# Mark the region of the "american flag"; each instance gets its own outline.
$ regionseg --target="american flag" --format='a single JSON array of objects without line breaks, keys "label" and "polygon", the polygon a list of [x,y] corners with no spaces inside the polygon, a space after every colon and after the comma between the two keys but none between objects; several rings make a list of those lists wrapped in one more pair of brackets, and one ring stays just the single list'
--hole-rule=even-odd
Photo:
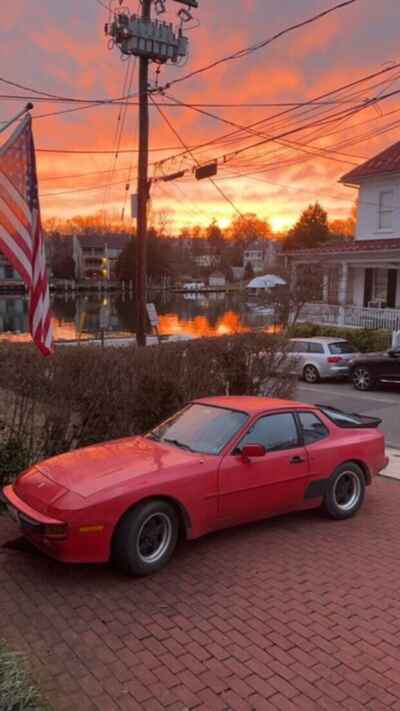
[{"label": "american flag", "polygon": [[7,141],[0,149],[0,248],[22,278],[29,292],[29,321],[30,331],[34,342],[44,355],[49,355],[52,351],[52,337],[49,292],[45,254],[44,236],[41,222],[35,152],[31,116],[27,115]]}]

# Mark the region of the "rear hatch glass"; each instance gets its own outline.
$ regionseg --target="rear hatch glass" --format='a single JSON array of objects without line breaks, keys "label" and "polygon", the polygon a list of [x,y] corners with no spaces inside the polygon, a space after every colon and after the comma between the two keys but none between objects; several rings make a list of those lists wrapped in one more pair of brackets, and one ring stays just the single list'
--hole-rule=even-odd
[{"label": "rear hatch glass", "polygon": [[332,355],[352,354],[357,352],[353,345],[349,344],[351,343],[340,341],[342,342],[332,343],[327,346],[329,351]]},{"label": "rear hatch glass", "polygon": [[336,425],[343,428],[376,428],[382,422],[381,418],[368,416],[356,413],[347,413],[335,408],[321,405],[316,405],[323,413],[327,417]]}]

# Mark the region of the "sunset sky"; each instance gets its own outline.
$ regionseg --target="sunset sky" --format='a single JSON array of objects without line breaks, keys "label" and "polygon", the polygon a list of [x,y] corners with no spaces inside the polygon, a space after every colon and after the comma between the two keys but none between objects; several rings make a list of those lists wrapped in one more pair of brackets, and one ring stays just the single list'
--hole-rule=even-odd
[{"label": "sunset sky", "polygon": [[[359,1],[275,42],[268,47],[172,86],[167,93],[179,101],[198,104],[303,102],[400,61],[398,50],[399,0],[357,0]],[[360,162],[400,139],[399,94],[354,114],[298,132],[288,138],[289,146],[271,142],[233,157],[219,167],[217,182],[240,213],[253,212],[269,220],[276,231],[288,227],[307,204],[318,199],[335,219],[349,216],[356,192],[337,184],[339,177]],[[123,95],[127,64],[122,63],[117,49],[109,50],[103,29],[108,13],[94,0],[12,0],[2,16],[0,52],[1,78],[44,92],[76,99],[109,99]],[[241,48],[256,43],[335,4],[335,0],[201,0],[190,33],[190,55],[185,67],[162,67],[159,82],[163,84]],[[121,153],[116,161],[112,153],[102,155],[37,152],[43,215],[65,218],[78,214],[91,214],[106,209],[119,216],[125,201],[127,175],[136,176],[135,154]],[[222,140],[195,154],[202,163],[282,132],[359,105],[364,100],[400,89],[400,67],[350,91],[332,97],[342,103],[307,108],[270,120],[286,107],[203,108],[242,127],[266,119],[253,131]],[[33,113],[36,148],[110,152],[116,149],[116,131],[120,106],[97,106],[56,116],[46,114],[72,108],[74,104],[36,101]],[[172,229],[177,230],[185,224],[207,224],[215,217],[224,228],[236,213],[208,180],[198,183],[190,173],[183,180],[154,186],[152,193],[153,220],[160,211],[167,215]],[[233,132],[235,128],[186,108],[167,107],[163,110],[186,144],[194,146]],[[166,147],[167,151],[151,153],[151,163],[181,151],[179,142],[153,106],[151,110],[151,149]],[[24,99],[5,99],[3,95],[33,98],[34,94],[0,82],[0,120],[5,120],[23,107]],[[119,148],[137,148],[137,106],[129,106]],[[165,173],[194,166],[190,156],[163,164]],[[180,6],[172,0],[167,0],[168,13],[160,18],[173,20]],[[137,90],[137,68],[131,60],[132,92]],[[132,12],[137,9],[137,0],[126,1]],[[169,99],[156,95],[155,100],[161,104]],[[134,179],[130,192],[136,192]]]}]

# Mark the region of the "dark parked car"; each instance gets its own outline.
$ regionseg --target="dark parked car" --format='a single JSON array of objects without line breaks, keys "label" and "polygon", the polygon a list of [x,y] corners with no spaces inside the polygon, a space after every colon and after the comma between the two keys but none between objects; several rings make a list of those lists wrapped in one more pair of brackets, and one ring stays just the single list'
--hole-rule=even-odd
[{"label": "dark parked car", "polygon": [[359,356],[352,361],[350,369],[350,374],[353,385],[357,390],[365,391],[373,389],[378,383],[392,382],[396,382],[400,383],[400,349],[399,347],[384,353],[375,353]]}]

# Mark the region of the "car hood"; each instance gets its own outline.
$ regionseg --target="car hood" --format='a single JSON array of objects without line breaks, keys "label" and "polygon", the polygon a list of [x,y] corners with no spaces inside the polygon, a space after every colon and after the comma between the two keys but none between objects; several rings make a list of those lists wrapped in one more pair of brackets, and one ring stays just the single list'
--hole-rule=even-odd
[{"label": "car hood", "polygon": [[116,487],[129,481],[140,480],[144,483],[150,482],[150,478],[160,476],[168,469],[179,466],[184,466],[201,458],[199,454],[179,449],[172,445],[165,445],[143,437],[131,437],[76,450],[55,457],[40,463],[36,468],[48,478],[66,490],[74,492],[85,498],[111,487]]}]

